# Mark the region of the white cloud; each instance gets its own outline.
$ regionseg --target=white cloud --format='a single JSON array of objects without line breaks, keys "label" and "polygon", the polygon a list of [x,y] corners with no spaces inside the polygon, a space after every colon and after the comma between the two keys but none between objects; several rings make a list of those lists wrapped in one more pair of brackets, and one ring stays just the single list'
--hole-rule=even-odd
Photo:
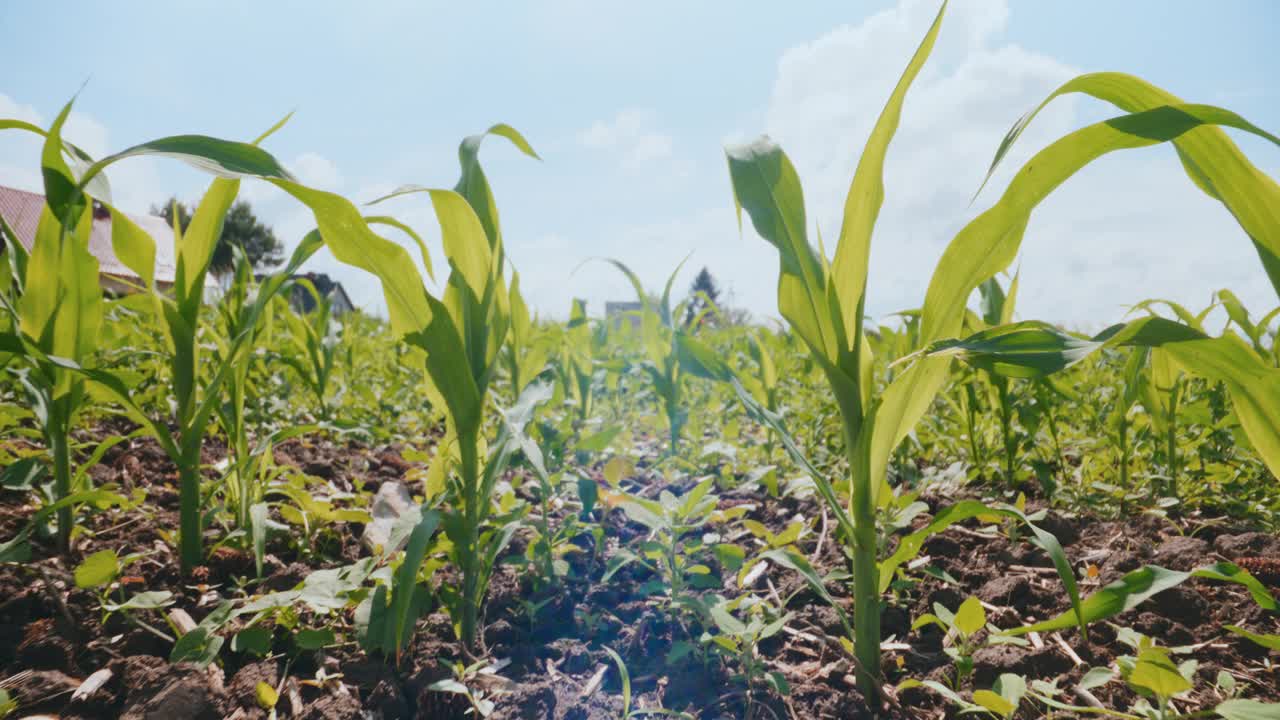
[{"label": "white cloud", "polygon": [[637,169],[654,162],[670,159],[673,154],[674,142],[672,137],[655,129],[656,115],[653,111],[641,109],[627,109],[619,112],[608,121],[598,121],[578,135],[579,142],[588,149],[612,152],[619,156],[622,166],[631,169]]},{"label": "white cloud", "polygon": [[315,152],[307,152],[298,156],[293,162],[292,169],[302,183],[314,188],[330,191],[336,191],[340,189],[343,183],[343,179],[335,164],[325,157]]},{"label": "white cloud", "polygon": [[5,94],[0,93],[0,117],[19,120],[39,125],[41,121],[39,113],[33,106],[20,104]]}]

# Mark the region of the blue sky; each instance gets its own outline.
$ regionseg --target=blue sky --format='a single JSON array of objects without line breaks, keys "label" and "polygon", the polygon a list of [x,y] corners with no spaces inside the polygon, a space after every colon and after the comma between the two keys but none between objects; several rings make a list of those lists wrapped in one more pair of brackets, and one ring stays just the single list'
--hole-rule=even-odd
[{"label": "blue sky", "polygon": [[[605,264],[577,265],[589,256],[616,256],[655,287],[691,252],[680,286],[706,264],[740,305],[763,317],[775,315],[776,256],[750,229],[739,238],[722,153],[722,145],[768,132],[791,154],[805,183],[810,218],[831,238],[859,150],[889,91],[936,9],[936,2],[621,3],[551,0],[535,3],[176,2],[158,12],[150,2],[0,5],[0,114],[47,122],[87,78],[67,134],[94,152],[105,153],[158,136],[192,132],[248,140],[291,109],[298,114],[267,146],[304,180],[363,202],[406,182],[451,187],[457,175],[456,142],[498,121],[519,127],[544,158],[535,162],[494,141],[482,153],[503,214],[505,236],[530,303],[544,315],[564,315],[573,296],[586,297],[597,309],[606,298],[627,298],[630,287]],[[886,204],[874,246],[869,310],[879,315],[917,305],[941,249],[966,220],[994,200],[1013,167],[1059,134],[1114,113],[1090,100],[1060,100],[1031,130],[994,184],[972,207],[967,202],[1007,126],[1061,82],[1083,70],[1120,70],[1138,74],[1192,101],[1223,104],[1269,130],[1280,133],[1280,100],[1271,34],[1280,24],[1280,5],[1270,2],[1033,2],[954,0],[933,59],[909,97],[900,134],[888,157]],[[1276,303],[1247,241],[1223,210],[1191,189],[1166,148],[1104,159],[1062,187],[1033,218],[1024,247],[1021,315],[1095,327],[1120,318],[1131,302],[1157,295],[1203,307],[1214,289],[1229,286],[1260,311]],[[123,162],[110,174],[118,203],[138,212],[172,194],[194,200],[208,180],[173,161],[142,159]],[[270,187],[247,183],[243,192],[289,245],[311,228],[307,213]],[[0,136],[0,183],[38,187],[37,147],[25,138]],[[340,276],[357,302],[377,311],[382,304],[376,282],[320,256],[314,268]],[[386,208],[430,236],[435,226],[425,199],[405,198]],[[1240,142],[1260,167],[1280,176],[1280,149],[1247,139]]]}]

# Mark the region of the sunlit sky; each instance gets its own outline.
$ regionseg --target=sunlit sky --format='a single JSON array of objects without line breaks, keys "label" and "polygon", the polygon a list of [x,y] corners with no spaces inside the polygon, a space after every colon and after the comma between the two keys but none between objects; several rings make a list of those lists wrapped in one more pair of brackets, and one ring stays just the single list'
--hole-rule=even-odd
[{"label": "sunlit sky", "polygon": [[[605,255],[627,262],[654,288],[691,252],[677,286],[686,288],[699,267],[708,266],[734,304],[762,318],[776,316],[776,253],[749,228],[739,236],[722,147],[767,132],[789,152],[804,181],[810,220],[832,239],[860,149],[892,86],[937,9],[937,1],[760,3],[551,1],[526,3],[224,2],[2,3],[0,12],[0,115],[47,123],[83,84],[66,135],[96,155],[167,134],[195,133],[250,140],[291,109],[297,114],[266,146],[304,181],[363,202],[406,182],[451,188],[457,177],[457,141],[500,121],[523,132],[544,159],[534,162],[498,140],[485,145],[482,156],[501,208],[506,243],[531,306],[544,316],[564,316],[574,296],[598,310],[606,299],[630,299],[630,286],[611,267],[582,260]],[[1116,113],[1088,98],[1058,100],[1031,129],[985,194],[968,204],[999,140],[1014,120],[1067,78],[1084,71],[1117,70],[1135,73],[1192,101],[1225,105],[1267,130],[1280,133],[1280,93],[1274,44],[1280,5],[1270,1],[1029,2],[954,0],[931,62],[913,89],[888,160],[886,202],[874,241],[868,311],[878,316],[918,305],[936,260],[954,232],[997,197],[1015,166],[1062,133]],[[1191,187],[1168,147],[1106,157],[1068,182],[1033,216],[1021,257],[1020,315],[1092,329],[1121,318],[1131,303],[1156,295],[1203,307],[1217,288],[1230,287],[1258,312],[1277,303],[1248,241],[1224,210]],[[209,179],[174,160],[134,158],[109,172],[118,206],[139,213],[172,195],[195,201]],[[268,185],[247,181],[242,193],[290,248],[314,225],[306,210]],[[12,131],[0,135],[0,183],[39,190],[38,144]],[[383,312],[377,281],[321,253],[309,265],[342,281],[357,305]],[[436,226],[426,199],[409,197],[383,207],[434,239]],[[1280,177],[1280,148],[1244,137],[1240,145],[1270,174]]]}]

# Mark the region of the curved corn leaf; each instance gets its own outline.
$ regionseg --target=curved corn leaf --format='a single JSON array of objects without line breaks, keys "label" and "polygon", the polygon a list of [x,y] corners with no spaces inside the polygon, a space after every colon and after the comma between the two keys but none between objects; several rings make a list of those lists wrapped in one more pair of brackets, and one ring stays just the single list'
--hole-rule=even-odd
[{"label": "curved corn leaf", "polygon": [[1237,635],[1244,637],[1257,644],[1268,649],[1275,650],[1280,650],[1280,635],[1254,633],[1244,628],[1233,625],[1224,625],[1223,628]]},{"label": "curved corn leaf", "polygon": [[[62,144],[69,166],[76,178],[83,177],[84,173],[94,162],[92,157],[81,148],[63,139]],[[90,179],[83,189],[91,196],[101,201],[110,202],[111,198],[110,186],[105,175],[100,174]],[[12,129],[30,132],[43,137],[47,136],[47,131],[31,123],[15,119],[0,119],[0,130]]]},{"label": "curved corn leaf", "polygon": [[[235,179],[252,177],[293,181],[293,177],[274,156],[254,144],[232,141],[201,135],[177,135],[158,139],[131,147],[97,161],[88,168],[80,180],[81,187],[111,164],[130,157],[147,156],[160,156],[176,158],[221,178]],[[264,138],[284,123],[282,121],[262,136]]]},{"label": "curved corn leaf", "polygon": [[[1174,144],[1186,173],[1203,192],[1223,203],[1250,237],[1276,292],[1280,296],[1280,185],[1253,165],[1228,136],[1219,128],[1208,127],[1176,138]],[[1135,76],[1111,71],[1078,76],[1059,87],[1038,106],[1019,120],[1000,143],[983,185],[1013,144],[1038,113],[1055,98],[1070,93],[1084,93],[1133,113],[1183,104],[1180,98]],[[1263,137],[1275,142],[1275,137],[1261,132]]]},{"label": "curved corn leaf", "polygon": [[1251,699],[1231,699],[1218,704],[1213,711],[1226,720],[1280,720],[1280,704],[1267,703]]},{"label": "curved corn leaf", "polygon": [[461,177],[453,190],[466,199],[476,213],[488,239],[490,249],[502,264],[504,257],[498,211],[494,196],[478,158],[481,143],[489,134],[505,138],[524,154],[535,159],[541,159],[528,142],[519,132],[509,125],[500,123],[492,126],[483,133],[466,137],[460,144],[458,152],[461,169]]},{"label": "curved corn leaf", "polygon": [[435,282],[435,277],[433,267],[428,249],[425,242],[419,234],[406,224],[391,216],[365,216],[365,222],[371,225],[380,224],[396,228],[411,238],[418,246],[427,275]]},{"label": "curved corn leaf", "polygon": [[1068,367],[1087,357],[1098,348],[1100,343],[1064,332],[1049,324],[1037,321],[1027,321],[986,329],[960,340],[948,340],[935,343],[926,352],[934,356],[956,355],[974,366],[1004,377],[1032,378],[1043,377]]},{"label": "curved corn leaf", "polygon": [[360,268],[377,276],[381,282],[393,330],[398,336],[421,330],[432,321],[432,313],[422,281],[408,252],[401,246],[374,233],[354,205],[339,195],[309,188],[292,182],[277,180],[273,182],[308,207],[315,216],[321,237],[339,261]]},{"label": "curved corn leaf", "polygon": [[826,294],[827,280],[824,263],[807,240],[804,200],[799,177],[789,159],[779,146],[766,136],[751,143],[727,147],[726,152],[737,207],[747,212],[757,233],[779,251],[778,307],[783,316],[817,356],[827,363],[836,364],[842,352],[849,352],[841,337],[843,329],[840,304],[834,294]]},{"label": "curved corn leaf", "polygon": [[118,259],[141,279],[144,288],[150,290],[154,289],[156,246],[154,237],[140,227],[126,214],[107,204],[111,214],[111,239],[113,251]]},{"label": "curved corn leaf", "polygon": [[1066,590],[1072,606],[1075,623],[1080,628],[1083,638],[1087,641],[1087,622],[1074,573],[1064,550],[1055,536],[1034,524],[1021,510],[1006,504],[989,505],[975,500],[966,500],[954,504],[939,511],[925,527],[901,538],[895,552],[880,564],[879,575],[879,589],[881,593],[887,591],[898,568],[916,557],[927,539],[958,522],[982,515],[1003,515],[1019,521],[1030,529],[1036,540],[1036,544],[1043,549],[1050,558]]},{"label": "curved corn leaf", "polygon": [[[1084,620],[1091,623],[1114,616],[1134,608],[1151,597],[1194,577],[1239,584],[1245,587],[1260,606],[1271,611],[1277,608],[1276,602],[1263,585],[1245,570],[1233,564],[1224,562],[1198,568],[1188,572],[1171,570],[1157,566],[1149,565],[1131,572],[1087,597],[1080,605]],[[1004,631],[1008,634],[1020,635],[1032,632],[1048,632],[1069,627],[1078,621],[1072,613],[1063,613],[1046,621]]]}]

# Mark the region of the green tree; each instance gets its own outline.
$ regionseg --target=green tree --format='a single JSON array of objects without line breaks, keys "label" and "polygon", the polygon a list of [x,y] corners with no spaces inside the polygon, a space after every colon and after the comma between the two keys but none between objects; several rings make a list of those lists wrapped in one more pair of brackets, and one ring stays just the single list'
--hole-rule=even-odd
[{"label": "green tree", "polygon": [[[283,260],[283,246],[270,227],[259,221],[248,202],[241,200],[234,203],[226,215],[221,234],[212,255],[210,270],[217,277],[231,272],[234,266],[233,246],[238,246],[244,250],[254,269],[263,270],[278,266]],[[175,198],[171,198],[162,204],[151,208],[151,214],[163,218],[172,226],[174,209],[177,209],[181,229],[185,232],[191,220],[191,211],[185,204]]]},{"label": "green tree", "polygon": [[687,327],[696,322],[700,326],[705,323],[714,323],[714,319],[704,313],[712,307],[719,307],[720,288],[705,265],[696,276],[690,288],[685,317],[685,326]]}]

